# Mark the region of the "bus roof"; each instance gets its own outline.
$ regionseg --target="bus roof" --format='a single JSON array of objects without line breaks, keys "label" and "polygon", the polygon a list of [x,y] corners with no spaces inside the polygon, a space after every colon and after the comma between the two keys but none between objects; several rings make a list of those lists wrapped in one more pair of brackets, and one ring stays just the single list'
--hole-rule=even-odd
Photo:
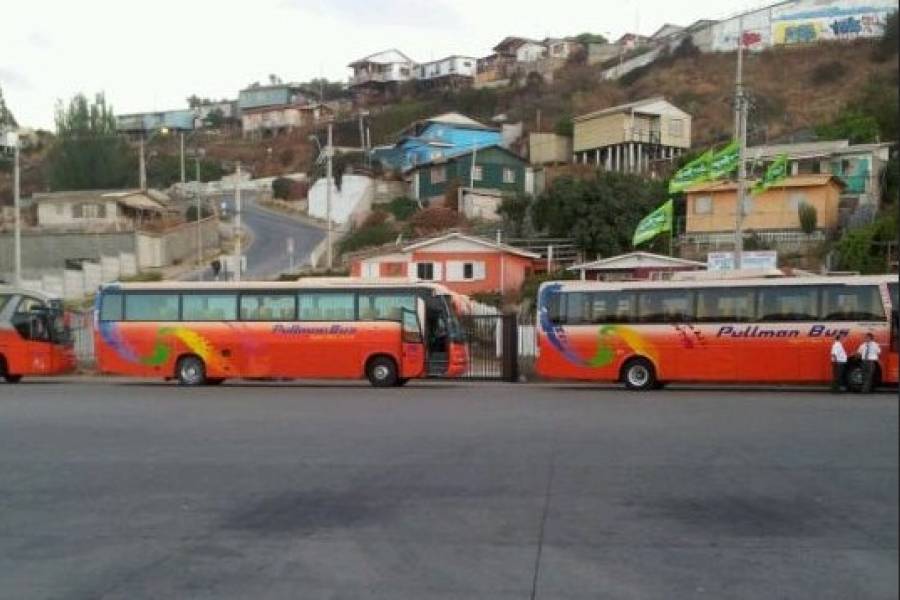
[{"label": "bus roof", "polygon": [[428,288],[441,295],[455,295],[452,291],[440,284],[428,281],[410,280],[387,281],[383,279],[375,279],[340,277],[312,277],[289,281],[260,281],[222,282],[208,281],[198,282],[176,281],[113,283],[101,285],[101,292],[119,291],[184,290],[286,290],[320,288],[348,289],[363,288],[406,289],[413,287]]},{"label": "bus roof", "polygon": [[884,275],[821,276],[725,279],[695,280],[652,280],[630,281],[594,281],[568,280],[548,281],[541,284],[541,289],[552,284],[560,284],[564,291],[583,291],[640,289],[672,289],[730,287],[789,286],[804,285],[835,285],[850,284],[854,285],[867,284],[896,283],[898,279],[896,274],[886,274]]}]

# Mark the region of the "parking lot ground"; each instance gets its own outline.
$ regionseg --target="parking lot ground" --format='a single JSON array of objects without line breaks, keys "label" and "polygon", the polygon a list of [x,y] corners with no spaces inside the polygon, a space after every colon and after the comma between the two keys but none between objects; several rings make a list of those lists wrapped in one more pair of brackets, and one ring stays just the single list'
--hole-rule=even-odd
[{"label": "parking lot ground", "polygon": [[67,377],[0,387],[0,598],[341,598],[413,599],[488,598],[897,598],[898,588],[898,406],[896,393],[838,396],[803,388],[678,388],[635,394],[610,386],[417,383],[398,389],[373,389],[362,383],[239,383],[195,390],[157,382]]}]

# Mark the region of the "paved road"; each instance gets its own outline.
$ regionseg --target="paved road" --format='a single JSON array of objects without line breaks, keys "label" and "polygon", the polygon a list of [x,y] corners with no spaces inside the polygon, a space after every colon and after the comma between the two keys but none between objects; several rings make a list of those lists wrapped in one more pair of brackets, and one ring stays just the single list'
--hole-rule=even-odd
[{"label": "paved road", "polygon": [[648,598],[802,599],[897,598],[898,581],[898,404],[894,394],[837,397],[815,392],[672,391],[644,394],[576,386],[452,385],[414,384],[402,389],[374,390],[364,385],[235,384],[203,389],[121,382],[69,384],[29,383],[0,387],[0,599],[101,598],[505,599]]},{"label": "paved road", "polygon": [[[271,211],[259,206],[255,201],[255,192],[243,191],[242,196],[242,225],[251,231],[253,240],[249,248],[245,253],[247,264],[243,279],[253,279],[262,280],[275,278],[279,274],[290,270],[291,260],[287,252],[287,239],[294,238],[294,267],[309,263],[309,254],[326,234],[320,229],[280,213]],[[224,195],[217,195],[215,202],[225,202],[230,215],[234,210],[233,192],[229,192]],[[212,279],[212,274],[208,268],[201,273],[192,273],[187,275],[185,279]]]}]

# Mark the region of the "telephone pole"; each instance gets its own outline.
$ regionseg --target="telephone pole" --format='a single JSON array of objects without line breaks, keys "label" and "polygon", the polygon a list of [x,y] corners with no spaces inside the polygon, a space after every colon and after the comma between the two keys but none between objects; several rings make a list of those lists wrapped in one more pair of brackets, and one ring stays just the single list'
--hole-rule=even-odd
[{"label": "telephone pole", "polygon": [[180,142],[180,180],[182,184],[186,184],[185,152],[185,148],[184,145],[185,141],[184,137],[184,131],[179,132]]},{"label": "telephone pole", "polygon": [[739,270],[742,266],[743,240],[743,223],[746,187],[746,161],[747,107],[743,84],[743,20],[740,16],[739,21],[737,45],[737,66],[735,90],[735,138],[738,142],[738,167],[734,253],[734,267]]},{"label": "telephone pole", "polygon": [[235,229],[235,266],[234,281],[241,281],[241,266],[242,261],[241,248],[241,166],[238,160],[236,168],[235,201],[235,215],[234,219]]},{"label": "telephone pole", "polygon": [[22,281],[22,262],[21,239],[21,219],[20,196],[20,161],[19,142],[17,134],[11,134],[13,149],[13,187],[14,209],[14,265],[15,281],[16,285],[21,285]]},{"label": "telephone pole", "polygon": [[141,132],[139,147],[139,186],[142,192],[147,189],[147,178],[146,167],[145,148],[144,133]]},{"label": "telephone pole", "polygon": [[328,120],[326,155],[327,160],[326,175],[326,208],[327,230],[327,261],[329,272],[333,267],[333,234],[332,211],[333,160],[334,153],[333,140],[333,120]]}]

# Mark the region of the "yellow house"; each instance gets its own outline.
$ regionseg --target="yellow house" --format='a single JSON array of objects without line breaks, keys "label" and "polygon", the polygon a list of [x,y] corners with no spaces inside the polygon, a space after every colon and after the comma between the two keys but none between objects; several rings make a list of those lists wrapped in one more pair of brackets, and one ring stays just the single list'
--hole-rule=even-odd
[{"label": "yellow house", "polygon": [[[748,182],[743,223],[744,230],[763,231],[800,231],[800,224],[798,211],[801,204],[809,204],[817,210],[817,229],[829,230],[838,227],[838,208],[841,191],[844,185],[838,178],[827,174],[815,174],[789,177],[760,195],[751,195],[749,189],[752,183]],[[686,234],[725,232],[734,231],[736,222],[737,190],[736,183],[719,181],[695,186],[686,190]]]},{"label": "yellow house", "polygon": [[628,172],[644,172],[649,170],[651,162],[662,160],[670,160],[682,154],[691,144],[691,115],[671,104],[664,97],[654,97],[593,112],[574,118],[573,156],[576,163],[593,164],[611,171]]}]

